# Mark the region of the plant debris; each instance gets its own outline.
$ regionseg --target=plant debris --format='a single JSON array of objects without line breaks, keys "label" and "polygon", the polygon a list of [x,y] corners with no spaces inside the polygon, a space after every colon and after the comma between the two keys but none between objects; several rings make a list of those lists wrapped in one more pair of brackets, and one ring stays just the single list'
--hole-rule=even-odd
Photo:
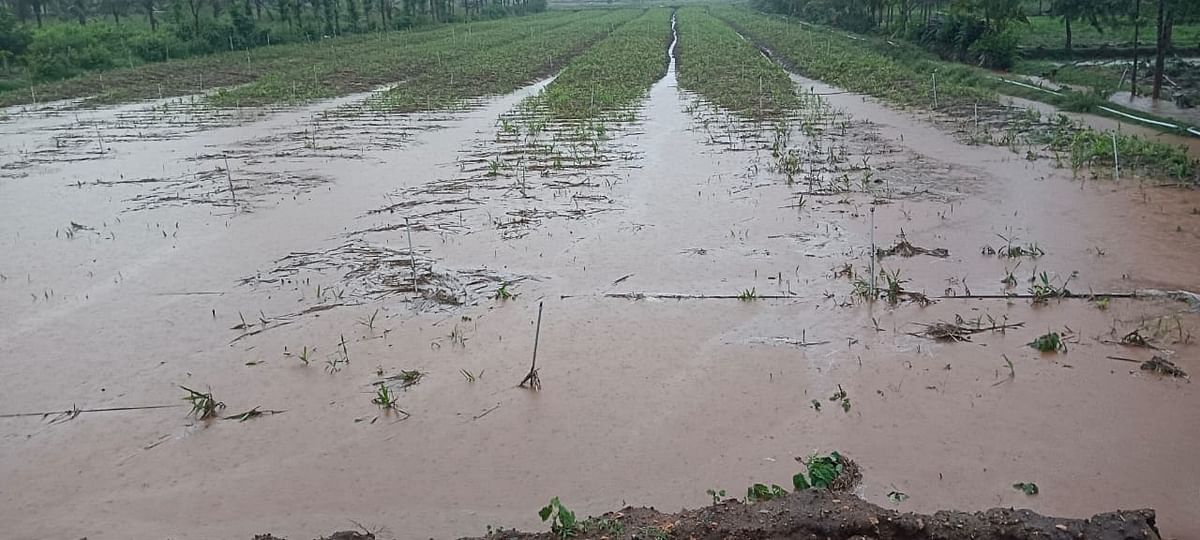
[{"label": "plant debris", "polygon": [[876,248],[876,257],[880,259],[890,256],[912,257],[918,255],[926,255],[941,258],[945,258],[949,256],[949,251],[944,248],[938,248],[930,249],[914,245],[907,241],[902,233],[897,243],[888,248]]},{"label": "plant debris", "polygon": [[1170,360],[1161,356],[1154,356],[1151,360],[1141,363],[1140,370],[1154,372],[1165,376],[1183,378],[1188,377],[1185,371],[1180,368]]},{"label": "plant debris", "polygon": [[240,422],[244,422],[251,419],[256,418],[260,416],[278,414],[284,412],[280,410],[264,410],[259,407],[255,407],[242,413],[226,416],[222,418],[225,420],[236,420]]},{"label": "plant debris", "polygon": [[970,341],[970,335],[989,331],[1002,333],[1008,329],[1024,327],[1024,322],[1009,323],[1005,322],[999,323],[988,315],[989,324],[985,326],[980,318],[972,321],[964,320],[961,316],[957,315],[954,323],[941,321],[930,324],[917,323],[924,327],[923,331],[911,334],[930,338],[935,340],[961,342]]}]

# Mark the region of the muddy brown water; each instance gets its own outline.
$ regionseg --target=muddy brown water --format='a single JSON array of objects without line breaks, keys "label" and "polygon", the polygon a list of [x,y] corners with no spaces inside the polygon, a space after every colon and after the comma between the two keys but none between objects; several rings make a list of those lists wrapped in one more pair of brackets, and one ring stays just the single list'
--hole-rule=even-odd
[{"label": "muddy brown water", "polygon": [[[786,484],[802,455],[839,449],[862,465],[861,496],[885,506],[891,490],[911,496],[897,508],[918,511],[1018,506],[1053,515],[1085,516],[1118,508],[1154,507],[1166,538],[1200,537],[1198,512],[1200,394],[1186,379],[1165,379],[1108,356],[1140,359],[1159,353],[1197,373],[1197,315],[1179,301],[1113,299],[1105,311],[1084,300],[1051,301],[942,299],[927,307],[855,300],[850,279],[834,276],[847,263],[864,276],[872,243],[889,247],[901,232],[915,246],[949,249],[949,257],[889,257],[875,263],[908,279],[905,288],[935,296],[1003,293],[1006,270],[1023,293],[1035,271],[1078,293],[1200,288],[1200,194],[1139,183],[1089,179],[1001,147],[964,145],[917,113],[897,112],[856,94],[830,94],[822,133],[794,136],[792,145],[845,155],[824,170],[808,151],[804,177],[790,186],[771,166],[770,134],[742,138],[746,123],[704,107],[676,87],[673,71],[652,90],[633,119],[612,129],[590,152],[547,133],[539,136],[580,157],[575,166],[489,171],[473,161],[488,142],[519,155],[500,120],[546,81],[458,112],[396,117],[348,113],[363,95],[303,108],[228,118],[168,137],[114,138],[90,155],[83,142],[0,181],[0,414],[181,403],[179,385],[211,390],[233,414],[257,407],[285,412],[246,421],[193,421],[185,408],[86,413],[67,421],[36,417],[0,418],[0,516],[7,538],[244,538],[260,531],[301,538],[359,523],[402,539],[480,534],[487,525],[540,529],[535,511],[554,495],[582,514],[597,514],[628,503],[671,510],[709,503],[708,487],[735,495],[754,481]],[[13,118],[2,126],[6,162],[54,145],[54,133],[114,129],[120,116],[148,105]],[[912,335],[923,323],[989,316],[1026,326],[947,344]],[[372,405],[375,380],[414,368],[428,375],[396,394],[408,418]],[[411,254],[404,224],[437,207],[436,194],[462,205],[450,227],[413,228]],[[608,293],[735,295],[746,289],[784,299],[621,300]],[[543,387],[538,393],[515,387],[528,369],[539,302],[545,304],[537,360]],[[1004,244],[999,234],[1046,250],[1040,259],[1003,259],[980,252]],[[405,286],[404,255],[417,256],[423,298],[370,292]],[[1041,354],[1025,344],[1050,330],[1071,334],[1066,354]],[[1136,328],[1165,352],[1114,344]],[[501,302],[488,296],[509,279],[518,298]],[[417,192],[428,194],[417,206],[378,213]],[[851,399],[848,413],[829,399],[841,386]],[[1042,493],[1032,498],[1010,487],[1036,481]],[[531,218],[523,235],[508,235],[513,220]],[[477,181],[478,189],[440,189]]]}]

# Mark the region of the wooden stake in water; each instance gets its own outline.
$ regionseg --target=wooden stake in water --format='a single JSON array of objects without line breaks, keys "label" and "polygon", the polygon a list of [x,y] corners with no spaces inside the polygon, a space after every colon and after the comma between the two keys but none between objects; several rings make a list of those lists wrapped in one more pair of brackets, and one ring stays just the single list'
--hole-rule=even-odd
[{"label": "wooden stake in water", "polygon": [[875,264],[876,248],[874,238],[875,222],[874,218],[875,214],[875,208],[873,205],[870,209],[871,218],[870,235],[870,239],[871,245],[869,257],[870,257],[871,289],[872,298],[874,298],[876,294],[876,287]]},{"label": "wooden stake in water", "polygon": [[1118,152],[1117,136],[1114,131],[1112,134],[1113,147],[1114,161],[1114,177],[1119,182],[1120,178],[1119,157]]},{"label": "wooden stake in water", "polygon": [[539,301],[539,309],[535,332],[535,340],[533,350],[533,356],[530,371],[521,382],[518,386],[523,387],[527,387],[535,391],[540,390],[541,386],[540,380],[536,366],[537,349],[540,336],[540,325],[542,317],[543,303]]},{"label": "wooden stake in water", "polygon": [[225,169],[227,174],[227,179],[232,200],[232,201],[236,208],[237,202],[234,186],[232,180],[230,167],[227,156],[223,156],[225,165]]},{"label": "wooden stake in water", "polygon": [[932,81],[933,103],[933,108],[936,109],[938,108],[937,92],[936,81],[936,70],[934,70],[932,76]]},{"label": "wooden stake in water", "polygon": [[410,265],[412,272],[412,284],[414,293],[418,293],[417,284],[417,275],[415,257],[411,235],[411,227],[409,218],[406,217],[405,219],[408,242],[410,250]]}]

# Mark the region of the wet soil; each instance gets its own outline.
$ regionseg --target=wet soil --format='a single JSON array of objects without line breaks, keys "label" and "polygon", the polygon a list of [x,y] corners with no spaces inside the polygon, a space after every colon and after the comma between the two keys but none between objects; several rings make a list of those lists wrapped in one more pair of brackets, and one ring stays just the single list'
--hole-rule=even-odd
[{"label": "wet soil", "polygon": [[[122,115],[145,115],[171,100],[103,109],[14,114],[0,133],[5,175],[0,189],[0,414],[64,412],[68,415],[0,417],[0,517],[9,538],[241,538],[256,530],[294,538],[361,524],[394,537],[452,537],[500,526],[541,530],[536,510],[556,494],[583,516],[632,503],[667,508],[706,505],[708,487],[736,491],[755,482],[783,482],[797,471],[793,456],[839,449],[862,466],[861,499],[909,513],[1025,506],[1043,514],[1082,517],[1121,508],[1154,508],[1164,538],[1200,537],[1195,494],[1200,396],[1189,380],[1139,368],[1158,355],[1186,373],[1197,373],[1196,307],[1171,295],[1123,297],[1137,290],[1200,291],[1200,194],[1123,174],[1120,183],[1060,168],[1053,159],[968,143],[936,119],[892,109],[855,94],[824,92],[779,137],[776,125],[747,122],[679,92],[670,73],[629,118],[585,126],[551,122],[521,104],[546,82],[451,113],[384,116],[362,112],[367,93],[301,108],[247,112],[198,111],[203,130],[154,119],[123,128]],[[212,392],[230,416],[256,407],[283,412],[237,421],[190,418],[178,385]],[[881,271],[931,303],[868,301],[855,291]],[[1016,325],[948,341],[917,335],[927,324],[959,322],[964,326]],[[539,393],[515,387],[529,369],[540,304]],[[421,371],[418,384],[392,386],[399,412],[376,404],[378,384]],[[1042,353],[1027,345],[1050,331],[1064,336],[1067,352]],[[945,255],[875,256],[902,241]],[[1031,300],[1029,290],[1043,284],[1075,293]],[[771,149],[796,153],[795,166],[780,166]],[[1011,488],[1014,482],[1037,482],[1036,498]],[[1036,245],[1039,256],[999,256]],[[826,401],[844,391],[849,408]],[[708,511],[753,516],[731,506]],[[1146,345],[1122,342],[1136,330]],[[889,503],[893,490],[911,498]]]},{"label": "wet soil", "polygon": [[[855,496],[813,490],[791,494],[785,498],[754,504],[745,504],[732,500],[699,509],[664,515],[652,509],[627,507],[618,512],[611,512],[585,524],[577,538],[643,539],[666,538],[758,540],[763,539],[889,539],[900,540],[968,538],[1005,540],[1071,538],[1126,540],[1159,538],[1153,510],[1142,510],[1101,514],[1085,519],[1060,519],[1045,517],[1028,510],[996,509],[975,513],[945,511],[930,515],[897,512],[868,503]],[[559,538],[553,533],[498,532],[484,537],[490,539]]]},{"label": "wet soil", "polygon": [[[572,539],[652,539],[665,538],[758,540],[763,539],[888,540],[949,539],[970,538],[980,540],[1064,539],[1085,538],[1093,540],[1156,540],[1160,538],[1152,509],[1099,514],[1086,519],[1064,519],[1045,517],[1028,510],[996,509],[974,513],[945,511],[930,515],[897,512],[868,503],[853,495],[813,490],[795,493],[779,499],[753,504],[729,500],[698,509],[665,515],[652,508],[628,507],[584,521],[573,532]],[[524,538],[554,540],[562,537],[552,532],[528,533],[500,530],[479,538],[493,540]],[[344,531],[318,540],[376,540],[375,533],[368,531]],[[285,540],[269,535],[258,535],[253,540]]]}]

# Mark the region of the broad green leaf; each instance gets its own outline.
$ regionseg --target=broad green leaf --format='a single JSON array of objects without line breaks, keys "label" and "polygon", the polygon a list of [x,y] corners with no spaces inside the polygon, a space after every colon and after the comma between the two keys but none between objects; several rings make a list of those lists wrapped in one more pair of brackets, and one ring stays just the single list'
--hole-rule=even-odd
[{"label": "broad green leaf", "polygon": [[792,479],[794,488],[797,491],[807,490],[811,487],[809,483],[802,472],[795,474]]}]

